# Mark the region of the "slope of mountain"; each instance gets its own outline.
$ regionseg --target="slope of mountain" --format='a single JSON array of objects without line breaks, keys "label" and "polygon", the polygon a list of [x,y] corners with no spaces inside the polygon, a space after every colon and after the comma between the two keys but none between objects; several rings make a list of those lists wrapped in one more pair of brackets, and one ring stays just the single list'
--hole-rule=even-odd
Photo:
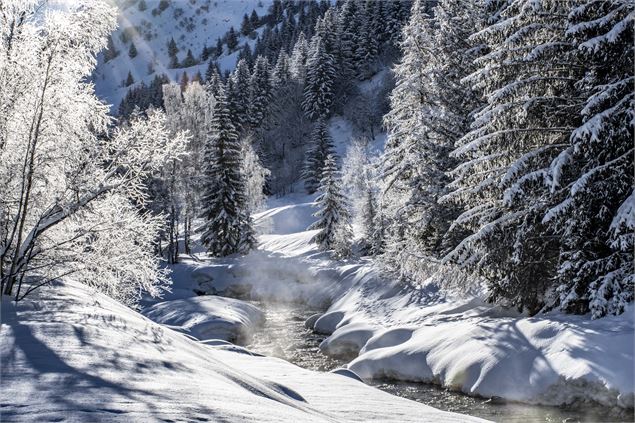
[{"label": "slope of mountain", "polygon": [[[112,40],[117,56],[108,60],[104,53],[99,55],[97,67],[93,75],[97,95],[109,104],[116,108],[129,89],[143,82],[148,83],[157,75],[164,74],[173,80],[178,80],[185,71],[191,76],[200,71],[203,75],[208,64],[200,60],[204,47],[215,47],[218,37],[222,38],[232,26],[239,34],[242,19],[245,14],[250,15],[254,9],[259,16],[266,15],[272,0],[114,0],[119,11],[118,28],[112,35]],[[168,51],[168,43],[173,39],[178,49],[177,58],[180,64],[185,59],[189,49],[199,64],[185,68],[170,68],[171,60]],[[229,52],[225,44],[223,53],[217,60],[222,70],[233,68],[239,49]],[[247,42],[252,44],[256,41],[246,37],[239,37],[239,46]],[[131,86],[125,86],[129,72],[135,82]],[[136,50],[136,56],[129,55],[132,44]]]}]

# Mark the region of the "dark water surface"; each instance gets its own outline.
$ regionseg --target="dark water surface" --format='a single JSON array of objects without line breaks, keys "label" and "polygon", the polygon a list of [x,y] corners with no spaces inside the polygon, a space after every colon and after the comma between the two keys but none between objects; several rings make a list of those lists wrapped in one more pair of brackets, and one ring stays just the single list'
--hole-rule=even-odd
[{"label": "dark water surface", "polygon": [[[498,404],[486,399],[472,397],[431,384],[390,381],[374,381],[369,384],[389,393],[416,401],[442,410],[471,415],[498,422],[522,423],[541,422],[608,422],[633,421],[632,414],[616,414],[602,407],[581,404],[568,408],[535,406],[513,403]],[[284,359],[301,367],[318,371],[329,371],[345,365],[346,361],[333,358],[321,353],[318,346],[325,336],[314,333],[304,327],[304,322],[310,315],[324,311],[313,309],[301,304],[253,302],[266,313],[266,323],[252,338],[247,347],[252,351]]]}]

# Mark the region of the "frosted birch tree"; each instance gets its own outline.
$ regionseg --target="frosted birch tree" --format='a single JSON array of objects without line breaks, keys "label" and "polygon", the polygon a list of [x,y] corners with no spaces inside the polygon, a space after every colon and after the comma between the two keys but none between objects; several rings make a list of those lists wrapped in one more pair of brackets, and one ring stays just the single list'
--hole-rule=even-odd
[{"label": "frosted birch tree", "polygon": [[161,224],[159,220],[138,210],[146,198],[145,182],[152,173],[177,154],[183,142],[183,136],[169,137],[163,113],[155,113],[110,132],[107,107],[95,97],[92,84],[86,81],[96,62],[95,55],[106,46],[107,36],[115,26],[115,11],[103,2],[80,2],[66,9],[49,8],[45,1],[3,1],[0,11],[0,274],[3,294],[19,299],[37,287],[64,276],[69,276],[95,287],[124,302],[134,303],[143,291],[157,296],[167,287],[169,282],[154,253],[154,242]]}]

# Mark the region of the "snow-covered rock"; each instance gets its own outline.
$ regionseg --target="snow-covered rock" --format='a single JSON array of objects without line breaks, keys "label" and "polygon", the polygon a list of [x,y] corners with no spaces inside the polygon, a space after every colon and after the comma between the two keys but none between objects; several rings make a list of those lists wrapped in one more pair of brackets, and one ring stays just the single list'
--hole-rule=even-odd
[{"label": "snow-covered rock", "polygon": [[2,421],[38,422],[47,421],[103,422],[140,421],[311,422],[393,421],[398,422],[475,422],[483,420],[445,412],[388,394],[342,375],[304,370],[279,359],[260,357],[228,349],[228,345],[215,346],[215,342],[202,343],[150,320],[133,310],[81,284],[67,282],[39,289],[17,304],[5,300],[2,304],[0,343]]},{"label": "snow-covered rock", "polygon": [[354,323],[356,324],[345,325],[338,329],[321,343],[319,347],[321,351],[328,355],[340,357],[356,357],[360,350],[374,334],[375,328],[363,323]]},{"label": "snow-covered rock", "polygon": [[163,302],[153,305],[143,310],[143,314],[154,321],[183,331],[200,340],[218,339],[241,343],[248,339],[253,331],[264,322],[264,313],[254,305],[236,299],[214,296],[200,296],[190,298]]},{"label": "snow-covered rock", "polygon": [[331,311],[324,314],[316,320],[313,329],[316,333],[325,334],[332,334],[336,329],[344,317],[344,311]]},{"label": "snow-covered rock", "polygon": [[307,318],[304,324],[305,328],[309,329],[313,329],[316,322],[323,314],[324,313],[316,313]]}]

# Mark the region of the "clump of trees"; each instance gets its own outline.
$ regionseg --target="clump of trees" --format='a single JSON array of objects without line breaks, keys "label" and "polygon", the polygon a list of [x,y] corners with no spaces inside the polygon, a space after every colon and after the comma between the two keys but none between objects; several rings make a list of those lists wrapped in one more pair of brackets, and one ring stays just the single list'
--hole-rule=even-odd
[{"label": "clump of trees", "polygon": [[635,225],[632,184],[633,166],[633,125],[626,111],[633,108],[633,4],[627,1],[574,3],[558,1],[495,1],[486,3],[441,0],[435,5],[418,0],[413,3],[410,21],[403,31],[401,45],[404,57],[395,68],[397,83],[391,95],[391,110],[384,120],[389,133],[382,165],[383,220],[386,224],[384,258],[389,265],[416,280],[430,273],[430,263],[453,264],[485,281],[491,301],[528,310],[531,314],[555,308],[596,317],[621,313],[633,297],[633,231]]}]

